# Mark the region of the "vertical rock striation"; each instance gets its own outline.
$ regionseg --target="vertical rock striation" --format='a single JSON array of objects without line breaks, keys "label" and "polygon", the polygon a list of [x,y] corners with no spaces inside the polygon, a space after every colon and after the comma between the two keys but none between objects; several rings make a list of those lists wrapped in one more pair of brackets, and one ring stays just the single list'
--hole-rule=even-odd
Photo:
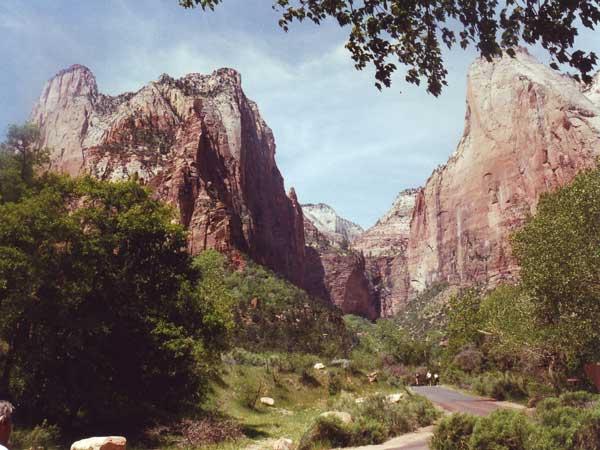
[{"label": "vertical rock striation", "polygon": [[577,173],[596,164],[596,159],[600,152],[600,75],[596,76],[593,84],[583,90],[577,82],[539,63],[524,50],[519,50],[515,59],[507,56],[489,62],[481,59],[471,66],[468,76],[467,103],[464,133],[456,151],[445,165],[437,168],[422,189],[411,191],[410,201],[404,201],[405,209],[391,208],[397,227],[389,226],[389,213],[375,226],[357,239],[354,245],[372,256],[367,264],[378,274],[377,290],[381,302],[382,314],[391,315],[402,309],[408,300],[435,283],[445,283],[456,286],[483,284],[491,287],[502,281],[516,280],[519,269],[511,252],[510,234],[535,212],[540,195],[570,182]]},{"label": "vertical rock striation", "polygon": [[302,210],[293,192],[290,198],[285,194],[283,180],[275,162],[275,145],[272,132],[260,116],[257,106],[242,92],[240,75],[232,69],[220,69],[209,75],[191,74],[177,80],[166,75],[135,92],[112,97],[99,93],[94,76],[86,67],[75,65],[59,73],[48,82],[32,114],[32,120],[40,126],[43,144],[53,149],[52,162],[54,169],[74,175],[89,174],[101,179],[118,180],[136,177],[151,186],[157,197],[175,206],[179,213],[179,220],[190,230],[190,249],[194,254],[211,247],[225,252],[244,252],[257,261],[283,274],[297,284],[302,285],[304,270],[304,242]]}]

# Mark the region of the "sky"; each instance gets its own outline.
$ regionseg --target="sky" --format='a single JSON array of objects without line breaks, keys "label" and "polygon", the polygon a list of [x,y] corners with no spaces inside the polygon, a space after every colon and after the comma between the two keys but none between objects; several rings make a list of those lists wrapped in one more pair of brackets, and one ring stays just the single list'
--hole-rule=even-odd
[{"label": "sky", "polygon": [[[438,99],[428,94],[425,89],[406,84],[399,75],[391,88],[380,92],[373,85],[373,75],[370,70],[356,71],[348,52],[344,47],[348,30],[340,29],[335,23],[293,25],[287,34],[277,26],[278,16],[269,0],[227,0],[212,13],[180,8],[175,0],[2,0],[0,4],[0,138],[9,124],[25,122],[45,82],[61,69],[76,63],[89,67],[95,73],[101,93],[113,95],[136,90],[165,73],[178,77],[192,72],[209,73],[220,67],[231,67],[242,73],[242,84],[247,96],[257,102],[262,115],[274,132],[277,148],[276,158],[287,188],[294,187],[302,203],[328,203],[341,215],[367,228],[388,210],[399,190],[423,185],[435,167],[444,163],[455,149],[463,130],[465,107],[466,75],[469,65],[476,57],[474,50],[446,52],[449,85]],[[588,32],[579,41],[600,53],[600,41],[598,33]]]}]

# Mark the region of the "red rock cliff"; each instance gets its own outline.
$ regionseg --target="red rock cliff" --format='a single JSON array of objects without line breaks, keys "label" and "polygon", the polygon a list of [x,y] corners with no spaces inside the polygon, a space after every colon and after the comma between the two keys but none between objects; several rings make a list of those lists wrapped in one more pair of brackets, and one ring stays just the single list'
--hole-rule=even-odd
[{"label": "red rock cliff", "polygon": [[194,254],[211,247],[226,252],[241,251],[299,284],[303,283],[304,241],[302,212],[294,193],[291,199],[285,194],[283,180],[275,162],[275,145],[272,132],[260,116],[257,106],[242,92],[240,75],[232,69],[220,69],[209,75],[191,74],[177,80],[165,75],[136,92],[113,97],[99,94],[94,76],[87,68],[77,65],[61,72],[48,82],[32,114],[32,120],[41,126],[43,144],[53,149],[52,160],[55,169],[75,175],[87,173],[102,179],[117,180],[137,176],[154,189],[156,196],[177,207],[181,221],[190,231],[190,248]]},{"label": "red rock cliff", "polygon": [[377,258],[374,263],[381,266],[381,279],[385,294],[382,300],[382,312],[389,315],[400,310],[406,301],[435,282],[446,282],[452,285],[487,284],[492,286],[503,280],[512,280],[518,277],[518,267],[511,253],[509,236],[514,229],[522,225],[527,216],[534,213],[541,194],[568,183],[580,170],[593,166],[600,151],[600,104],[598,95],[600,79],[583,91],[578,83],[540,64],[522,49],[514,59],[507,56],[490,62],[479,60],[472,65],[468,74],[467,107],[464,133],[456,151],[445,165],[435,170],[423,188],[417,192],[405,249],[391,258]]}]

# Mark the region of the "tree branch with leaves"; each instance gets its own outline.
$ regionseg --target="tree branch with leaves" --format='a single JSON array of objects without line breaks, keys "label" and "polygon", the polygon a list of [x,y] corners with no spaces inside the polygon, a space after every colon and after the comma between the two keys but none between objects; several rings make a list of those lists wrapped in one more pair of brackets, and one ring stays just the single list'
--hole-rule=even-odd
[{"label": "tree branch with leaves", "polygon": [[[471,0],[274,0],[273,8],[282,14],[278,25],[287,32],[292,23],[308,21],[318,25],[329,19],[335,20],[339,26],[350,29],[346,45],[358,71],[372,65],[375,70],[375,86],[381,90],[383,86],[390,87],[398,64],[406,67],[405,81],[418,85],[425,81],[429,93],[438,96],[448,81],[442,50],[443,46],[451,49],[457,45],[464,49],[474,46],[481,56],[489,60],[504,53],[514,57],[514,48],[520,44],[541,45],[550,55],[554,70],[563,64],[575,70],[574,78],[588,83],[597,61],[596,54],[574,48],[579,25],[593,30],[600,20],[600,0],[594,0]],[[177,0],[185,8],[199,7],[203,10],[213,10],[224,0]]]}]

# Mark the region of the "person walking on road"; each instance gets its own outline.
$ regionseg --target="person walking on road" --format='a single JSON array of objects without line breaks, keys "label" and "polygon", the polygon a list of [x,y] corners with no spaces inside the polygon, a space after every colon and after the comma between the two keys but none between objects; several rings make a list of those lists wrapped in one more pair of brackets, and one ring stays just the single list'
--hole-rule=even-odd
[{"label": "person walking on road", "polygon": [[431,386],[432,382],[432,375],[430,371],[428,370],[427,374],[426,375],[428,385]]},{"label": "person walking on road", "polygon": [[439,385],[439,377],[438,373],[434,373],[433,377],[434,381],[434,385]]}]

